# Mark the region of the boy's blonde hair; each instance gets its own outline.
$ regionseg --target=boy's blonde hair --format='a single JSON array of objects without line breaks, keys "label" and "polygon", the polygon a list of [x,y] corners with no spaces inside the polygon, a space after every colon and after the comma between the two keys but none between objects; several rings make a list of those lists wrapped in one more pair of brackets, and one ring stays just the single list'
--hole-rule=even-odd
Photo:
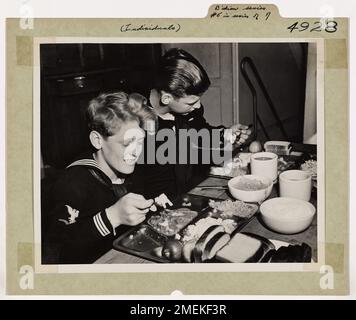
[{"label": "boy's blonde hair", "polygon": [[115,134],[122,123],[128,121],[138,121],[140,128],[146,128],[146,121],[156,121],[156,117],[152,110],[148,107],[146,98],[138,93],[127,94],[121,91],[120,92],[110,93],[104,93],[95,98],[90,101],[86,114],[88,126],[90,131],[96,131],[105,137],[111,136]]}]

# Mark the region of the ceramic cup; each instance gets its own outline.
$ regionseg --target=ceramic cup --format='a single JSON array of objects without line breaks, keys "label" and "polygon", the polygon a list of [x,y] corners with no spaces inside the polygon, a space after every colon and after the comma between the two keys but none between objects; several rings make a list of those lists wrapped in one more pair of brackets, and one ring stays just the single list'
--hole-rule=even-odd
[{"label": "ceramic cup", "polygon": [[312,184],[311,175],[307,172],[300,170],[287,170],[279,175],[279,188],[281,197],[287,197],[299,199],[306,201],[309,201],[311,196]]},{"label": "ceramic cup", "polygon": [[276,154],[269,152],[261,152],[253,154],[252,153],[251,160],[251,173],[252,175],[263,176],[269,178],[273,181],[276,181],[277,177],[277,171],[278,157]]}]

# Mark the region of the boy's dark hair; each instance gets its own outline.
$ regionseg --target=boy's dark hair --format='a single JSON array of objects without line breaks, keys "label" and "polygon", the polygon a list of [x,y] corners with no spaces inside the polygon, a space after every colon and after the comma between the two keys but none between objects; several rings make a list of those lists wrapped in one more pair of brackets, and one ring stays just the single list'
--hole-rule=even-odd
[{"label": "boy's dark hair", "polygon": [[162,58],[160,64],[157,75],[155,88],[171,94],[176,98],[180,98],[186,95],[193,95],[200,96],[210,87],[210,81],[208,75],[197,59],[183,49],[174,48],[167,51]]},{"label": "boy's dark hair", "polygon": [[147,120],[156,121],[156,116],[147,105],[147,99],[138,93],[133,93],[129,95],[124,92],[116,92],[114,93],[104,93],[91,100],[87,109],[86,115],[88,126],[90,131],[96,131],[105,137],[107,137],[115,134],[123,122],[128,121],[137,121],[142,129],[145,127]]}]

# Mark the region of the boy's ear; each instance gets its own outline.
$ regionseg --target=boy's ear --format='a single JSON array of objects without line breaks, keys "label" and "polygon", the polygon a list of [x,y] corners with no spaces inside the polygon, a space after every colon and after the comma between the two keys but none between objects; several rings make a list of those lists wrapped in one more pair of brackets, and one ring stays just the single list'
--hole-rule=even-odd
[{"label": "boy's ear", "polygon": [[95,149],[100,150],[102,147],[102,142],[103,136],[102,138],[101,134],[96,131],[91,131],[89,135],[89,138],[91,143]]},{"label": "boy's ear", "polygon": [[161,99],[160,99],[162,104],[166,106],[171,103],[174,99],[172,95],[169,93],[162,91],[161,92]]}]

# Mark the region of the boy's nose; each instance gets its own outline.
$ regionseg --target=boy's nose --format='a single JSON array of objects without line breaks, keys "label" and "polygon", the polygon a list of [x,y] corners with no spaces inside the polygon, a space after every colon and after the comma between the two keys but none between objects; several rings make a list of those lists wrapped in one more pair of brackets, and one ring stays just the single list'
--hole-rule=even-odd
[{"label": "boy's nose", "polygon": [[135,157],[139,157],[142,151],[143,146],[139,144],[137,144],[135,148],[133,150],[132,155]]}]

